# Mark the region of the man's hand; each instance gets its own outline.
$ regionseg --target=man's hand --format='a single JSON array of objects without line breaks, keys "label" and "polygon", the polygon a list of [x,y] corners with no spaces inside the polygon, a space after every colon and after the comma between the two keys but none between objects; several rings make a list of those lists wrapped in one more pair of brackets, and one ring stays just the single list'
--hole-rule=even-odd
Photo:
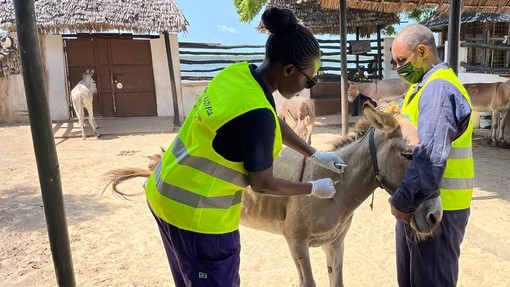
[{"label": "man's hand", "polygon": [[392,205],[391,200],[391,196],[388,201],[389,201],[391,208],[391,212],[397,220],[401,220],[407,223],[408,224],[410,224],[411,214],[412,213],[405,213],[400,211]]}]

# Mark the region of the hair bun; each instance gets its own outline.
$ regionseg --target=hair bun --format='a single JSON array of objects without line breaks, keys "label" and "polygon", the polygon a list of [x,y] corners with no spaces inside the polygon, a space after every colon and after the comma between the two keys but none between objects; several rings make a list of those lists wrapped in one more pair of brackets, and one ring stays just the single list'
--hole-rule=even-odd
[{"label": "hair bun", "polygon": [[277,34],[289,30],[296,29],[298,25],[298,22],[296,17],[292,11],[288,9],[282,9],[275,7],[273,7],[266,10],[263,14],[261,18],[264,26],[270,33]]}]

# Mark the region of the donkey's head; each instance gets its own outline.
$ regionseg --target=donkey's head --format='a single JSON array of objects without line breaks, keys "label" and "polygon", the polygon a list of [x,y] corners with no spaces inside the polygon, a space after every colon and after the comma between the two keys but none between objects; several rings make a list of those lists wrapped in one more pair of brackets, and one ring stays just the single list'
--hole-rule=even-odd
[{"label": "donkey's head", "polygon": [[[378,131],[368,132],[369,141],[374,141],[370,146],[370,151],[376,177],[380,184],[388,193],[393,194],[397,186],[404,177],[412,157],[413,150],[419,141],[417,129],[415,125],[400,113],[398,105],[393,102],[389,104],[379,103],[382,104],[376,108],[366,102],[363,107],[363,113],[370,123]],[[424,201],[413,214],[410,223],[411,227],[416,231],[416,235],[418,239],[427,237],[434,233],[438,228],[442,218],[442,207],[440,198],[436,197]]]},{"label": "donkey's head", "polygon": [[96,84],[92,76],[93,76],[94,72],[94,69],[90,70],[91,69],[87,69],[83,74],[82,72],[82,78],[81,82],[91,91],[93,95],[97,93],[97,89]]},{"label": "donkey's head", "polygon": [[349,81],[348,84],[348,94],[347,92],[349,102],[353,102],[354,98],[359,94],[359,90],[355,82]]}]

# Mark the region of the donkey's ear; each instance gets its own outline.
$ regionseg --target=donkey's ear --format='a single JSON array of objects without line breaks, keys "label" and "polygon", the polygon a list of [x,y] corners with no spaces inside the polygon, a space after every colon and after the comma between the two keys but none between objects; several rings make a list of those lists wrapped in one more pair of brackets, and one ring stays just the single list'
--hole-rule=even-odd
[{"label": "donkey's ear", "polygon": [[90,76],[92,76],[94,73],[94,69],[93,69],[89,71]]},{"label": "donkey's ear", "polygon": [[87,74],[88,74],[90,70],[88,69],[84,72]]},{"label": "donkey's ear", "polygon": [[365,102],[363,106],[362,113],[367,119],[375,128],[380,129],[387,133],[391,133],[398,128],[399,124],[396,118],[391,114],[380,111],[374,108],[369,102]]}]

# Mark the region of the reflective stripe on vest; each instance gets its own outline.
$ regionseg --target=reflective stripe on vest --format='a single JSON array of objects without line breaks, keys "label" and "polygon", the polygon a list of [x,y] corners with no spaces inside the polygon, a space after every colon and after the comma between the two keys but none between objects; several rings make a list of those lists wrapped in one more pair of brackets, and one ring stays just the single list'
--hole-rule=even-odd
[{"label": "reflective stripe on vest", "polygon": [[173,144],[171,149],[179,164],[189,166],[208,174],[213,176],[243,187],[248,186],[249,184],[248,176],[243,173],[222,165],[203,157],[199,157],[195,156],[189,154],[186,147],[182,142],[179,137],[176,137]]},{"label": "reflective stripe on vest", "polygon": [[[467,128],[463,134],[451,143],[451,149],[446,164],[446,168],[440,186],[441,197],[444,210],[459,210],[469,208],[471,201],[473,188],[474,174],[474,167],[472,153],[472,121],[470,120]],[[419,106],[419,101],[426,85],[436,79],[443,79],[455,85],[471,106],[469,97],[464,87],[460,82],[451,69],[439,69],[432,74],[417,93],[413,94],[416,85],[412,85],[406,95],[402,109],[404,113],[413,123],[418,124]]]},{"label": "reflective stripe on vest", "polygon": [[161,175],[161,164],[158,164],[155,170],[156,184],[159,193],[170,199],[194,208],[204,208],[227,209],[237,204],[241,203],[242,195],[242,190],[238,190],[232,195],[228,196],[206,197],[167,183],[162,180]]},{"label": "reflective stripe on vest", "polygon": [[275,120],[275,136],[273,146],[273,159],[277,157],[282,147],[282,137],[278,118],[274,109],[268,101],[262,88],[251,73],[247,62],[230,65],[218,74],[209,84],[188,114],[176,138],[161,160],[159,165],[146,183],[146,195],[153,212],[165,221],[179,228],[206,234],[224,234],[238,229],[241,211],[242,190],[249,184],[248,173],[244,168],[243,162],[233,162],[226,159],[215,151],[212,144],[217,131],[227,122],[247,112],[257,109],[269,109]]}]

